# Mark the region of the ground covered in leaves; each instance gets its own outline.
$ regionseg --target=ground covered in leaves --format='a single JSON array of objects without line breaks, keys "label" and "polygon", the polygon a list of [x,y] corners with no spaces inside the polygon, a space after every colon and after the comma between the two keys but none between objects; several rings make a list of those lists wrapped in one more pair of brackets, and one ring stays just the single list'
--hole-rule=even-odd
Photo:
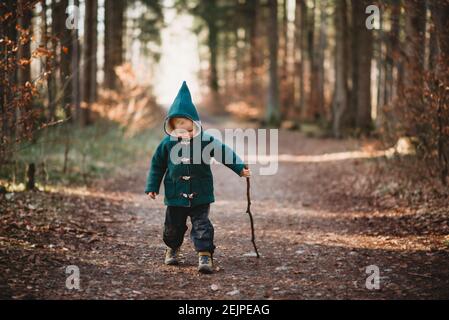
[{"label": "ground covered in leaves", "polygon": [[[5,299],[262,299],[353,299],[449,298],[449,214],[447,208],[447,193],[441,192],[432,196],[400,181],[390,172],[383,158],[370,158],[370,149],[355,140],[340,141],[307,137],[297,132],[280,131],[279,172],[273,176],[258,176],[258,166],[253,166],[252,193],[257,242],[261,256],[260,260],[253,257],[248,217],[246,213],[246,182],[221,165],[214,166],[216,200],[211,209],[211,219],[214,224],[216,237],[215,274],[198,276],[196,269],[197,259],[187,233],[182,250],[183,263],[177,267],[163,265],[162,229],[165,211],[161,196],[155,201],[149,201],[142,192],[150,158],[129,164],[121,173],[86,188],[62,188],[54,192],[32,192],[1,195],[0,204],[0,298]],[[65,268],[70,265],[78,266],[80,271],[80,290],[67,290]],[[380,270],[379,290],[366,289],[367,269],[372,264]]]}]

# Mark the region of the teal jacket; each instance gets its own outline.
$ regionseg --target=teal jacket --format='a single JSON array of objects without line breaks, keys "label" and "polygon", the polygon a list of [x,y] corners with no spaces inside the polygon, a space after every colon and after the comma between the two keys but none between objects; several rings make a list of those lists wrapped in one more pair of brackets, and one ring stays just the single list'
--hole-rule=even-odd
[{"label": "teal jacket", "polygon": [[[167,134],[155,150],[152,158],[145,189],[145,193],[154,192],[159,193],[160,186],[163,179],[165,192],[164,202],[166,205],[188,207],[215,202],[214,193],[213,178],[210,166],[210,161],[213,157],[239,175],[245,166],[242,160],[234,151],[217,139],[203,132],[199,116],[191,98],[186,82],[184,82],[178,94],[168,112],[164,125],[164,129]],[[183,117],[191,119],[197,128],[197,133],[192,139],[181,139],[170,135],[171,131],[168,120],[173,117]],[[169,156],[173,154],[178,156]]]}]

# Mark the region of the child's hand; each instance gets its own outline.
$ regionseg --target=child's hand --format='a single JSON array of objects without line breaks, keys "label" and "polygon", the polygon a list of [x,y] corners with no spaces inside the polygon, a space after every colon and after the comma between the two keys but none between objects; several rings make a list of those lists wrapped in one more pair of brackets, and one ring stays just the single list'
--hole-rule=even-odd
[{"label": "child's hand", "polygon": [[241,171],[240,176],[242,177],[249,178],[251,175],[251,171],[249,169],[245,168]]},{"label": "child's hand", "polygon": [[156,198],[157,194],[156,192],[149,192],[148,194],[149,198],[154,199]]}]

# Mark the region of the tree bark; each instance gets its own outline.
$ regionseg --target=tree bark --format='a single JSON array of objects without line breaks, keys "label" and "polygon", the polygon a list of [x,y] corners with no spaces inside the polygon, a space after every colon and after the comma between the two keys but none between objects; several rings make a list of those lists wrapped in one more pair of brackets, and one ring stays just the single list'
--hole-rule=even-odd
[{"label": "tree bark", "polygon": [[87,125],[91,124],[90,106],[96,99],[97,81],[96,83],[97,63],[96,55],[97,49],[97,11],[98,7],[97,0],[85,0],[85,6],[86,10],[85,17],[85,27],[83,65],[83,84],[84,82],[83,91],[83,101],[85,105],[82,110],[82,124]]},{"label": "tree bark", "polygon": [[[0,97],[1,101],[0,103],[1,111],[0,115],[2,122],[2,131],[0,143],[0,154],[1,156],[0,161],[3,160],[9,156],[9,144],[14,142],[14,140],[15,112],[13,104],[13,96],[12,87],[16,82],[17,78],[15,69],[8,62],[14,59],[13,44],[15,44],[17,40],[17,31],[15,27],[17,20],[14,15],[6,16],[10,13],[15,13],[17,10],[17,5],[15,1],[11,0],[7,0],[0,4],[0,12],[1,16],[7,18],[1,23],[0,36],[3,39],[8,38],[12,43],[11,45],[6,41],[0,41],[1,57],[4,66],[0,72]],[[6,148],[2,147],[6,144]]]},{"label": "tree bark", "polygon": [[376,45],[376,53],[377,83],[377,90],[376,121],[376,128],[381,128],[384,122],[384,118],[385,94],[386,83],[385,78],[386,69],[385,52],[385,35],[383,23],[383,17],[381,14],[379,18],[380,22],[380,29],[378,30],[377,37],[375,41]]},{"label": "tree bark", "polygon": [[316,94],[314,88],[315,78],[316,74],[314,74],[315,62],[316,58],[315,57],[315,24],[317,7],[316,0],[313,0],[313,7],[308,9],[307,26],[307,47],[309,67],[308,70],[309,71],[308,78],[308,85],[309,89],[308,96],[308,101],[306,101],[306,107],[303,114],[303,119],[311,120],[313,111],[314,101],[314,94]]},{"label": "tree bark", "polygon": [[277,0],[269,0],[268,4],[270,10],[268,27],[269,55],[269,79],[268,100],[268,104],[266,110],[266,124],[273,126],[279,126],[280,122],[279,97],[278,68],[278,15],[278,4]]},{"label": "tree bark", "polygon": [[347,52],[348,44],[347,46],[348,36],[347,31],[348,27],[347,16],[347,4],[346,0],[336,0],[335,24],[336,36],[335,61],[335,88],[333,106],[333,135],[337,138],[341,138],[342,134],[342,119],[344,114],[348,107],[348,83]]},{"label": "tree bark", "polygon": [[388,35],[386,53],[385,89],[385,93],[384,100],[386,104],[390,104],[393,98],[394,98],[397,91],[395,87],[394,74],[394,69],[398,67],[398,61],[400,56],[399,45],[400,21],[401,9],[400,0],[393,0],[391,7],[391,30]]},{"label": "tree bark", "polygon": [[307,59],[308,33],[308,9],[306,0],[301,0],[301,21],[300,26],[301,30],[301,39],[300,43],[301,47],[300,49],[301,55],[301,73],[299,74],[300,80],[299,78],[300,84],[300,99],[299,103],[300,111],[300,116],[303,121],[306,117],[306,92],[305,88]]},{"label": "tree bark", "polygon": [[436,35],[438,46],[438,53],[439,57],[437,65],[437,72],[445,72],[449,66],[449,0],[438,0],[430,2],[430,6],[432,14],[432,19],[434,23],[436,31]]},{"label": "tree bark", "polygon": [[124,18],[126,7],[126,0],[116,0],[112,1],[105,1],[105,44],[104,67],[104,86],[108,89],[115,90],[119,88],[118,79],[115,70],[115,68],[123,63],[123,40]]},{"label": "tree bark", "polygon": [[60,31],[59,37],[60,39],[60,51],[59,49],[60,63],[61,99],[64,112],[67,119],[71,119],[72,114],[71,105],[71,95],[73,84],[72,72],[71,67],[71,56],[73,48],[72,34],[72,30],[71,30],[65,26],[66,17],[65,11],[69,4],[69,0],[60,0],[58,7],[58,21],[57,25]]},{"label": "tree bark", "polygon": [[[31,6],[29,6],[25,0],[19,0],[18,3],[19,23],[21,30],[21,35],[22,41],[19,41],[18,48],[18,57],[19,61],[27,61],[27,63],[20,66],[18,70],[18,84],[21,88],[24,94],[28,94],[31,89],[31,39],[33,32],[31,22],[32,22],[33,10]],[[32,106],[31,107],[31,101],[25,104],[23,110],[18,109],[19,112],[18,117],[18,125],[15,130],[19,132],[27,132],[27,126],[33,125],[29,118]]]},{"label": "tree bark", "polygon": [[[51,121],[54,120],[55,112],[55,98],[54,85],[53,78],[51,74],[52,70],[52,65],[50,57],[45,57],[43,63],[45,72],[47,73],[47,99],[48,103],[47,110],[47,120]],[[41,31],[41,47],[48,49],[49,38],[48,35],[47,9],[46,1],[42,1],[41,4],[42,7],[41,12],[41,18],[42,22]]]},{"label": "tree bark", "polygon": [[304,65],[305,61],[304,44],[305,44],[304,37],[305,33],[304,28],[304,20],[306,17],[305,13],[306,9],[305,0],[296,0],[295,13],[295,41],[294,39],[295,47],[295,54],[294,58],[295,64],[295,86],[295,106],[296,104],[295,112],[293,116],[297,119],[300,117],[301,111],[304,107]]},{"label": "tree bark", "polygon": [[358,29],[356,37],[357,47],[354,56],[357,56],[357,62],[355,66],[356,77],[355,82],[357,86],[355,94],[357,98],[356,103],[356,123],[358,131],[365,134],[370,132],[372,128],[371,107],[371,65],[373,54],[373,31],[366,28],[365,23],[367,17],[365,13],[365,8],[371,4],[368,0],[353,0],[353,7],[355,20],[354,23],[354,28]]},{"label": "tree bark", "polygon": [[427,12],[426,3],[420,0],[409,0],[404,2],[406,16],[405,31],[406,34],[405,49],[404,89],[402,93],[405,98],[406,105],[404,111],[403,117],[406,112],[413,115],[411,121],[405,121],[406,129],[406,134],[415,136],[421,133],[421,124],[416,120],[422,112],[425,112],[424,107],[423,95],[424,85],[425,53],[425,48],[426,14]]},{"label": "tree bark", "polygon": [[208,44],[210,56],[210,64],[209,87],[210,91],[211,89],[211,94],[213,101],[219,105],[219,90],[217,62],[218,50],[218,28],[215,21],[208,21]]},{"label": "tree bark", "polygon": [[[418,92],[422,92],[424,71],[425,51],[424,42],[425,44],[426,12],[426,3],[421,0],[409,0],[404,2],[406,17],[405,29],[406,35],[405,47],[406,63],[404,72],[405,86],[405,90],[408,91],[412,90]],[[418,96],[414,94],[414,98],[418,98]]]},{"label": "tree bark", "polygon": [[[77,123],[81,123],[81,101],[80,78],[80,73],[81,67],[80,63],[81,59],[81,53],[79,39],[78,29],[74,28],[71,33],[72,50],[71,51],[71,63],[72,81],[71,102],[74,107],[75,111],[75,119]],[[74,5],[79,8],[79,0],[74,0]]]},{"label": "tree bark", "polygon": [[250,82],[251,98],[255,99],[258,96],[260,88],[259,76],[258,72],[260,67],[260,45],[257,32],[258,28],[258,14],[260,9],[259,6],[260,5],[259,0],[254,0],[252,1],[247,2],[248,7],[249,5],[247,18],[250,24],[249,29],[250,53]]},{"label": "tree bark", "polygon": [[288,62],[288,40],[289,42],[288,33],[288,0],[282,0],[282,10],[281,14],[282,18],[281,23],[281,34],[280,41],[281,39],[280,62],[280,86],[281,90],[280,93],[281,109],[283,114],[288,114],[291,109],[291,91],[289,87],[289,83]]},{"label": "tree bark", "polygon": [[320,13],[319,20],[320,25],[316,39],[315,49],[315,53],[313,57],[312,78],[311,80],[312,82],[313,93],[311,102],[312,114],[314,120],[318,120],[325,117],[324,84],[325,80],[324,69],[324,52],[326,45],[326,33],[327,29],[326,20],[327,17],[326,12],[326,7],[327,3],[324,1],[320,1],[319,12]]},{"label": "tree bark", "polygon": [[[23,59],[29,61],[31,58],[31,41],[30,41],[32,34],[31,22],[33,13],[32,8],[27,7],[26,4],[27,1],[23,0],[18,0],[19,16],[19,24],[22,29],[27,32],[27,36],[28,40],[23,43],[19,43],[18,54],[19,60]],[[19,85],[23,86],[27,82],[31,81],[31,64],[26,64],[19,68],[18,77],[18,81]]]}]

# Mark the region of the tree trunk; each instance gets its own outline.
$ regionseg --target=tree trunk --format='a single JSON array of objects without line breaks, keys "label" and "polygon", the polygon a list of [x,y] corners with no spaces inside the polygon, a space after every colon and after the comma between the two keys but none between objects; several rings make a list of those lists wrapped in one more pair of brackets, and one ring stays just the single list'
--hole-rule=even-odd
[{"label": "tree trunk", "polygon": [[15,112],[13,104],[13,95],[12,88],[16,81],[16,71],[8,62],[13,60],[13,44],[15,44],[17,39],[17,31],[15,27],[17,21],[14,15],[8,16],[8,13],[13,13],[17,11],[17,5],[15,1],[9,0],[3,2],[0,8],[1,17],[5,19],[0,25],[0,38],[3,39],[7,38],[12,41],[12,45],[6,41],[0,41],[1,56],[3,68],[0,71],[1,78],[0,79],[0,112],[2,130],[0,138],[0,161],[10,157],[10,143],[12,144],[14,140]]},{"label": "tree trunk", "polygon": [[383,30],[383,17],[384,16],[380,15],[380,28],[377,34],[378,36],[375,41],[376,45],[376,50],[375,50],[377,54],[376,58],[377,78],[377,90],[376,121],[376,129],[381,128],[384,122],[384,113],[385,99],[384,101],[385,93],[385,84],[386,62],[384,57],[385,55],[385,34]]},{"label": "tree trunk", "polygon": [[347,52],[348,44],[347,46],[348,36],[347,31],[348,27],[347,18],[347,5],[346,0],[336,0],[335,24],[336,36],[335,61],[335,88],[333,106],[333,134],[336,138],[340,138],[342,135],[342,118],[348,106],[348,83]]},{"label": "tree trunk", "polygon": [[280,60],[280,87],[281,89],[280,94],[281,108],[282,114],[288,114],[290,109],[291,101],[289,86],[288,61],[288,10],[288,0],[282,0],[282,10],[281,14],[282,18],[281,25],[281,32],[282,34],[280,38],[282,42],[281,41]]},{"label": "tree trunk", "polygon": [[277,0],[270,0],[268,2],[270,11],[268,27],[269,55],[269,79],[268,100],[268,104],[266,110],[266,123],[271,126],[279,126],[280,122],[279,99],[278,67],[278,16],[277,18],[278,10],[278,4]]},{"label": "tree trunk", "polygon": [[314,120],[318,120],[325,117],[326,107],[325,109],[324,92],[325,75],[324,72],[324,51],[326,47],[326,36],[327,26],[326,22],[327,18],[326,9],[327,2],[323,1],[320,1],[320,26],[316,44],[315,47],[316,48],[314,57],[313,66],[313,72],[312,76],[313,88],[315,88],[315,94],[311,97],[313,97],[312,103],[313,117]]},{"label": "tree trunk", "polygon": [[[52,68],[51,61],[49,57],[44,57],[43,60],[43,66],[44,70],[47,74],[47,99],[48,103],[47,114],[47,120],[52,120],[55,114],[54,109],[55,104],[54,93],[54,89],[51,72],[52,72]],[[48,50],[48,33],[47,10],[47,6],[46,1],[42,1],[41,4],[42,8],[41,9],[41,18],[42,22],[41,29],[41,41],[40,46]]]},{"label": "tree trunk", "polygon": [[35,176],[36,168],[34,163],[30,163],[27,168],[27,175],[26,190],[29,191],[35,190]]},{"label": "tree trunk", "polygon": [[389,104],[395,96],[396,92],[394,77],[394,69],[398,67],[398,61],[400,56],[399,45],[400,21],[401,9],[400,0],[393,0],[391,5],[392,9],[391,14],[391,30],[388,36],[386,53],[386,57],[385,86],[385,93],[384,100],[386,104]]},{"label": "tree trunk", "polygon": [[[44,26],[46,28],[46,32],[45,41],[47,46],[51,52],[52,57],[46,60],[46,67],[48,74],[47,80],[48,92],[48,99],[49,117],[49,121],[56,121],[56,112],[58,103],[57,94],[58,90],[57,86],[56,77],[57,69],[59,61],[58,60],[57,50],[58,44],[58,34],[59,30],[57,25],[59,13],[58,12],[58,8],[59,6],[56,0],[52,0],[50,7],[51,19],[51,23],[49,26],[47,20],[45,21]],[[45,17],[48,8],[45,4]],[[50,31],[49,34],[47,33],[49,28]],[[44,3],[45,1],[41,2]]]},{"label": "tree trunk", "polygon": [[72,31],[65,26],[66,17],[65,11],[69,4],[69,0],[61,0],[58,5],[58,9],[57,26],[59,31],[60,47],[59,53],[60,59],[61,100],[64,112],[67,119],[71,119],[72,114],[71,105],[71,96],[73,84],[71,65],[71,55],[73,50]]},{"label": "tree trunk", "polygon": [[425,112],[423,98],[425,59],[425,42],[426,20],[426,3],[420,0],[409,0],[404,2],[406,17],[405,30],[406,34],[405,49],[404,89],[403,92],[406,104],[404,112],[409,112],[414,115],[411,121],[405,122],[407,134],[412,135],[417,135],[421,132],[420,128],[422,124],[414,120],[423,112]]},{"label": "tree trunk", "polygon": [[211,92],[211,97],[213,102],[215,106],[215,112],[221,112],[221,106],[219,94],[218,71],[217,67],[218,45],[218,28],[215,21],[210,20],[208,23],[208,44],[210,56],[210,61],[209,88]]},{"label": "tree trunk", "polygon": [[123,40],[124,18],[126,7],[126,0],[116,0],[112,1],[105,1],[105,45],[104,68],[104,86],[108,89],[115,90],[119,88],[118,79],[115,70],[115,68],[123,63]]},{"label": "tree trunk", "polygon": [[83,72],[84,82],[83,91],[83,101],[85,105],[82,110],[82,124],[87,125],[91,124],[90,106],[96,99],[96,90],[97,84],[96,80],[97,66],[97,61],[96,57],[97,49],[97,9],[98,7],[97,0],[86,0],[85,3],[86,10],[85,17],[85,32],[84,41]]},{"label": "tree trunk", "polygon": [[[442,0],[438,2],[432,2],[430,6],[432,14],[432,19],[435,26],[436,39],[438,50],[438,57],[435,62],[436,66],[434,72],[440,88],[448,88],[449,82],[449,76],[448,72],[449,68],[449,0]],[[442,89],[440,89],[438,109],[437,110],[438,135],[437,142],[438,157],[441,181],[444,186],[447,186],[447,178],[449,174],[449,134],[447,130],[449,126],[449,108],[448,110],[449,98],[446,90],[446,94],[441,94]]]},{"label": "tree trunk", "polygon": [[296,120],[300,117],[300,113],[304,106],[304,64],[305,60],[304,45],[304,21],[303,21],[305,17],[304,12],[306,9],[305,4],[305,0],[296,0],[295,13],[295,41],[294,39],[295,47],[295,53],[294,57],[295,65],[295,76],[294,80],[295,82],[294,86],[295,98],[295,103],[296,107],[293,116]]},{"label": "tree trunk", "polygon": [[[19,43],[18,51],[18,55],[19,59],[30,60],[31,58],[31,41],[30,41],[32,34],[31,22],[32,16],[32,9],[27,7],[25,0],[18,0],[19,14],[19,23],[21,28],[28,33],[27,37],[30,39],[23,43]],[[18,77],[18,81],[19,85],[23,86],[27,82],[31,81],[31,64],[26,64],[19,68]]]},{"label": "tree trunk", "polygon": [[358,49],[359,51],[359,34],[361,28],[365,28],[364,23],[365,19],[360,16],[361,11],[364,13],[360,0],[351,0],[351,42],[350,48],[351,62],[352,62],[350,67],[351,73],[350,100],[348,109],[345,115],[345,126],[349,128],[355,128],[356,126],[357,111],[358,99],[359,77],[358,69],[359,61]]},{"label": "tree trunk", "polygon": [[[71,103],[73,104],[75,111],[75,119],[77,123],[81,123],[81,101],[80,78],[80,71],[81,67],[80,63],[81,57],[81,53],[79,39],[78,29],[74,28],[71,33],[71,41],[72,45],[71,56],[72,85],[71,98]],[[79,0],[74,0],[74,5],[79,8]]]},{"label": "tree trunk", "polygon": [[248,14],[247,18],[250,24],[249,29],[250,53],[250,87],[252,99],[256,99],[258,96],[260,88],[259,76],[260,60],[260,45],[257,32],[258,28],[258,22],[259,4],[260,6],[259,0],[247,1],[249,7],[248,10]]},{"label": "tree trunk", "polygon": [[281,68],[281,78],[283,82],[287,81],[288,73],[288,18],[288,0],[282,0],[282,38],[281,36],[282,42],[282,47],[281,54],[282,52],[281,61],[282,61]]},{"label": "tree trunk", "polygon": [[431,1],[430,6],[432,13],[432,17],[435,27],[436,34],[438,45],[438,49],[439,57],[437,65],[437,72],[442,73],[446,71],[449,66],[449,0],[442,0],[438,1]]},{"label": "tree trunk", "polygon": [[421,0],[409,0],[404,2],[406,17],[405,29],[406,35],[405,47],[406,63],[404,73],[406,91],[410,90],[422,92],[425,54],[425,38],[426,16],[426,3]]},{"label": "tree trunk", "polygon": [[301,0],[301,6],[300,4],[301,11],[300,16],[301,14],[301,20],[300,24],[301,32],[300,46],[301,46],[300,50],[301,56],[301,71],[299,75],[300,97],[299,105],[300,109],[300,116],[303,121],[306,117],[306,99],[305,80],[307,60],[307,56],[308,50],[307,52],[308,38],[308,9],[306,0]]},{"label": "tree trunk", "polygon": [[[19,24],[22,30],[23,34],[21,34],[22,41],[19,41],[18,52],[18,59],[24,61],[30,62],[18,68],[18,84],[26,95],[32,87],[26,83],[31,83],[31,47],[32,27],[31,25],[33,13],[33,8],[28,6],[25,0],[18,0]],[[20,130],[23,132],[27,132],[27,127],[33,123],[29,120],[32,106],[31,103],[26,103],[22,111],[20,108],[19,120],[20,126],[17,126],[16,130]]]},{"label": "tree trunk", "polygon": [[352,80],[357,84],[355,93],[356,97],[356,124],[359,132],[366,134],[372,129],[371,106],[371,65],[373,54],[373,31],[366,28],[365,23],[367,17],[365,13],[365,8],[371,4],[368,0],[353,0],[354,19],[354,28],[358,29],[356,37],[357,47],[353,59],[357,56],[357,62],[355,66],[356,78]]},{"label": "tree trunk", "polygon": [[306,103],[306,107],[304,111],[303,118],[310,120],[312,119],[313,107],[315,91],[314,84],[316,80],[313,78],[317,75],[314,73],[315,61],[315,20],[317,8],[316,0],[313,0],[313,7],[307,12],[309,13],[307,21],[307,46],[309,65],[308,73],[309,79],[308,78],[309,85],[308,100]]}]

